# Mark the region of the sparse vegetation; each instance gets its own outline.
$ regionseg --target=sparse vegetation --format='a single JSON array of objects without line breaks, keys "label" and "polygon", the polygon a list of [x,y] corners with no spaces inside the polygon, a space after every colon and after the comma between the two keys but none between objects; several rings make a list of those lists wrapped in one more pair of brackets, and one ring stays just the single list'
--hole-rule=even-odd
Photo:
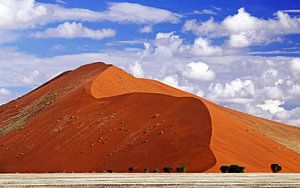
[{"label": "sparse vegetation", "polygon": [[227,173],[229,170],[229,166],[222,166],[221,165],[220,170],[222,173]]},{"label": "sparse vegetation", "polygon": [[170,166],[165,166],[163,169],[164,172],[169,173],[172,171],[172,167]]},{"label": "sparse vegetation", "polygon": [[177,172],[181,173],[186,172],[187,167],[185,165],[181,165],[176,168],[176,172]]},{"label": "sparse vegetation", "polygon": [[278,164],[271,164],[271,169],[273,173],[276,173],[282,170],[281,166]]},{"label": "sparse vegetation", "polygon": [[225,166],[221,166],[220,169],[222,173],[243,173],[245,168],[246,167],[242,167],[238,165],[233,165],[227,166],[223,165]]},{"label": "sparse vegetation", "polygon": [[135,167],[131,166],[128,168],[129,172],[134,172],[134,168]]},{"label": "sparse vegetation", "polygon": [[149,171],[149,169],[148,168],[144,168],[144,173],[148,173]]},{"label": "sparse vegetation", "polygon": [[159,173],[159,169],[155,169],[154,168],[153,173]]}]

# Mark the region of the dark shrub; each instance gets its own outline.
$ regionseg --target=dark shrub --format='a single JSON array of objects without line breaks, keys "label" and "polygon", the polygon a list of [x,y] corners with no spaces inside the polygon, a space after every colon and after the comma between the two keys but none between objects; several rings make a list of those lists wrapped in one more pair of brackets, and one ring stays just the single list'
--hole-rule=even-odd
[{"label": "dark shrub", "polygon": [[172,171],[172,167],[171,166],[167,166],[163,168],[163,171],[167,173],[170,173]]},{"label": "dark shrub", "polygon": [[233,165],[227,166],[225,165],[220,167],[220,171],[223,173],[243,173],[245,168],[246,167],[242,167],[238,165]]},{"label": "dark shrub", "polygon": [[220,169],[221,172],[224,173],[228,173],[229,169],[229,166],[221,166]]},{"label": "dark shrub", "polygon": [[276,164],[271,164],[271,169],[273,173],[277,173],[278,172],[282,170],[280,169],[282,169],[280,165]]},{"label": "dark shrub", "polygon": [[144,168],[144,173],[148,173],[149,171],[149,169],[148,168]]},{"label": "dark shrub", "polygon": [[134,168],[135,167],[131,166],[128,168],[129,172],[133,172],[134,170]]},{"label": "dark shrub", "polygon": [[176,168],[176,172],[180,172],[181,173],[186,172],[187,167],[185,165],[181,165]]},{"label": "dark shrub", "polygon": [[159,173],[159,169],[155,169],[154,168],[153,173]]},{"label": "dark shrub", "polygon": [[229,168],[228,172],[231,173],[243,173],[245,168],[246,167],[242,167],[237,165],[230,165]]},{"label": "dark shrub", "polygon": [[113,173],[113,170],[109,169],[105,172],[109,173]]}]

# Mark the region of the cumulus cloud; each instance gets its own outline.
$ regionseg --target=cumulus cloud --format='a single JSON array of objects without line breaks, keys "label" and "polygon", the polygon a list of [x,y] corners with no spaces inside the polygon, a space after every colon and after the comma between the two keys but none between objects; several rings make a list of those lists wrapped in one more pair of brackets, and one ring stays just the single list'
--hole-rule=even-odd
[{"label": "cumulus cloud", "polygon": [[161,82],[165,82],[164,83],[174,87],[179,88],[179,87],[177,79],[173,76],[167,76],[161,80],[163,81]]},{"label": "cumulus cloud", "polygon": [[5,88],[1,88],[0,86],[0,105],[10,100],[11,100],[17,96],[15,95],[9,90]]},{"label": "cumulus cloud", "polygon": [[285,103],[284,102],[277,100],[265,100],[263,104],[256,105],[259,107],[264,110],[267,110],[271,112],[271,113],[275,113],[280,112],[284,110],[285,109],[279,106]]},{"label": "cumulus cloud", "polygon": [[284,94],[283,93],[281,89],[277,86],[272,86],[270,87],[265,87],[263,90],[264,94],[265,92],[266,97],[268,97],[270,99],[282,99]]},{"label": "cumulus cloud", "polygon": [[254,83],[252,80],[242,80],[238,78],[230,82],[222,84],[223,83],[212,83],[209,87],[209,98],[215,99],[216,100],[222,102],[222,100],[228,101],[228,99],[231,99],[231,101],[239,102],[243,103],[248,100],[245,99],[248,97],[253,97],[256,93],[256,91]]},{"label": "cumulus cloud", "polygon": [[132,74],[137,77],[143,77],[144,75],[144,73],[142,67],[139,63],[135,62],[134,64],[129,66],[129,69]]},{"label": "cumulus cloud", "polygon": [[8,89],[4,88],[0,88],[0,95],[10,95],[11,93]]},{"label": "cumulus cloud", "polygon": [[170,57],[182,50],[181,49],[183,44],[183,39],[180,38],[180,36],[174,34],[174,32],[170,32],[168,33],[158,33],[156,34],[155,43],[155,50],[154,54],[158,56],[168,56]]},{"label": "cumulus cloud", "polygon": [[298,84],[292,84],[289,89],[288,92],[293,95],[299,95],[300,97],[300,85]]},{"label": "cumulus cloud", "polygon": [[264,19],[253,16],[245,10],[245,8],[238,9],[238,13],[232,16],[228,16],[221,22],[215,22],[213,18],[211,18],[205,22],[199,23],[195,20],[187,20],[183,28],[184,31],[191,31],[199,36],[207,36],[215,38],[218,37],[227,37],[227,46],[235,48],[240,48],[255,45],[261,45],[268,44],[273,42],[280,41],[282,36],[292,34],[300,33],[300,18],[296,17],[292,17],[288,14],[282,11],[275,12],[275,18],[271,19]]},{"label": "cumulus cloud", "polygon": [[167,33],[158,33],[156,34],[155,43],[155,54],[159,56],[169,56],[167,57],[175,56],[183,56],[187,57],[188,56],[192,57],[197,56],[209,56],[220,55],[224,52],[223,51],[221,47],[211,45],[210,41],[201,37],[196,38],[193,43],[194,44],[188,44],[184,43],[184,41],[178,34],[177,36],[174,32],[171,32]]},{"label": "cumulus cloud", "polygon": [[300,58],[295,58],[291,60],[290,65],[290,69],[294,72],[300,72]]},{"label": "cumulus cloud", "polygon": [[192,62],[187,65],[187,70],[183,73],[184,75],[185,76],[192,79],[207,81],[213,80],[215,77],[215,72],[211,70],[209,66],[206,64],[202,62]]},{"label": "cumulus cloud", "polygon": [[192,49],[192,53],[196,55],[219,55],[222,51],[222,49],[220,47],[216,46],[212,46],[209,41],[203,38],[200,37],[195,39]]},{"label": "cumulus cloud", "polygon": [[107,28],[105,29],[98,29],[94,30],[83,26],[83,24],[74,22],[70,23],[71,22],[66,22],[64,23],[59,25],[55,28],[49,28],[44,31],[35,33],[31,36],[38,38],[88,38],[100,40],[101,39],[115,36],[116,32],[112,29]]},{"label": "cumulus cloud", "polygon": [[51,22],[75,20],[78,21],[110,21],[122,23],[132,23],[155,24],[164,22],[175,23],[179,22],[181,16],[179,14],[173,13],[167,10],[142,5],[135,3],[119,2],[121,3],[109,3],[107,10],[101,12],[93,11],[88,9],[74,8],[65,8],[59,5],[48,4],[44,3],[39,3],[34,0],[10,0],[8,1],[0,1],[0,29],[18,29],[31,28],[40,25],[44,25]]},{"label": "cumulus cloud", "polygon": [[219,24],[220,23],[215,22],[213,18],[210,18],[210,19],[204,22],[198,23],[195,19],[193,20],[187,20],[184,25],[183,27],[183,31],[191,31],[195,34],[199,36],[204,36],[217,37],[222,36],[225,34]]},{"label": "cumulus cloud", "polygon": [[188,86],[184,85],[180,85],[179,81],[178,81],[179,79],[177,75],[169,75],[160,80],[161,81],[166,84],[179,89],[186,91],[191,92],[193,91],[193,87]]}]

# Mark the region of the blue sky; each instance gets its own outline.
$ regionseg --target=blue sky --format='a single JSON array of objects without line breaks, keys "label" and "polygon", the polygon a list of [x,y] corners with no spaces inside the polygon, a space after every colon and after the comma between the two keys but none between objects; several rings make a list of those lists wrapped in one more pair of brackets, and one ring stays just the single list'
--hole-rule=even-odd
[{"label": "blue sky", "polygon": [[224,0],[154,1],[106,1],[82,0],[0,0],[0,104],[20,96],[60,73],[78,66],[95,61],[103,61],[121,67],[135,76],[155,79],[206,98],[221,105],[259,116],[295,125],[300,125],[300,3],[294,0],[278,1],[264,0],[232,1]]}]

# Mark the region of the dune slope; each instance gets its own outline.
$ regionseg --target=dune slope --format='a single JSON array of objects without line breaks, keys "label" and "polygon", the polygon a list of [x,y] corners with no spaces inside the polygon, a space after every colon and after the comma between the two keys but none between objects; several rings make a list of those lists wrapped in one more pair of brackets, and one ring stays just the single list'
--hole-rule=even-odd
[{"label": "dune slope", "polygon": [[116,67],[102,63],[94,63],[79,68],[70,72],[66,72],[26,95],[18,99],[0,107],[0,172],[101,172],[108,169],[120,172],[126,171],[132,164],[139,172],[146,168],[151,170],[169,165],[174,167],[183,164],[188,165],[188,172],[218,172],[221,165],[226,164],[237,164],[245,166],[247,172],[269,172],[270,163],[280,163],[284,172],[300,172],[300,157],[299,153],[300,133],[299,128],[274,122],[225,108],[193,95],[153,80],[138,79]]}]

